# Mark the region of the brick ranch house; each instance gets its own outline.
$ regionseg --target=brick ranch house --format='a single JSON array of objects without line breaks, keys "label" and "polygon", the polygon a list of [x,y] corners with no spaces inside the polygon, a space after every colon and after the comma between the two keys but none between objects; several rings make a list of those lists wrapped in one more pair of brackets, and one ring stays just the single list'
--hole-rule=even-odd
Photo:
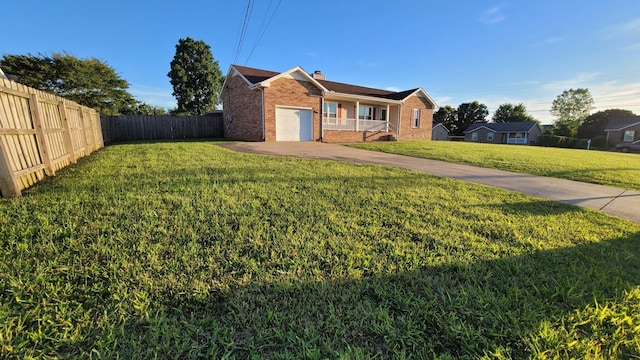
[{"label": "brick ranch house", "polygon": [[629,143],[640,140],[640,116],[626,116],[622,117],[612,117],[604,130],[606,133],[606,146],[615,146],[621,143]]},{"label": "brick ranch house", "polygon": [[508,122],[504,123],[475,123],[469,126],[464,132],[465,142],[475,142],[501,144],[510,144],[533,145],[537,144],[538,137],[542,132],[540,126],[535,122]]},{"label": "brick ranch house", "polygon": [[284,72],[275,72],[235,65],[231,65],[221,92],[225,137],[249,141],[299,141],[354,142],[385,140],[431,139],[433,112],[437,105],[422,88],[398,92],[370,88],[329,81],[318,71],[310,75],[299,66]]}]

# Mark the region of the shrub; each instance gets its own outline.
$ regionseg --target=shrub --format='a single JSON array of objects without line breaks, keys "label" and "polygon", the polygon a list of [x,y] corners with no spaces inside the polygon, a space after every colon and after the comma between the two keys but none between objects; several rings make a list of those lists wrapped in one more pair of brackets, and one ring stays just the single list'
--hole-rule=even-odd
[{"label": "shrub", "polygon": [[[538,135],[538,141],[539,145],[549,147],[572,148],[576,147],[577,143],[579,140],[575,138],[563,136],[551,135]],[[586,148],[586,142],[585,145]]]}]

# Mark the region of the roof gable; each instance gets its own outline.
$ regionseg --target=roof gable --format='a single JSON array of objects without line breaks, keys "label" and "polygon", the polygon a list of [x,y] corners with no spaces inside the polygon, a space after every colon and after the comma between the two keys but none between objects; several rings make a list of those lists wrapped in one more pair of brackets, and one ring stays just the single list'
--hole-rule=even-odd
[{"label": "roof gable", "polygon": [[433,123],[432,125],[432,129],[435,129],[437,127],[442,127],[445,131],[449,132],[449,130],[446,126],[441,123]]},{"label": "roof gable", "polygon": [[620,117],[612,117],[606,127],[604,131],[619,131],[633,126],[640,125],[640,116],[624,116]]},{"label": "roof gable", "polygon": [[499,133],[510,132],[529,132],[535,127],[539,125],[535,122],[506,122],[504,123],[475,123],[469,126],[463,133],[467,133],[479,130],[481,128],[485,128],[488,130]]}]

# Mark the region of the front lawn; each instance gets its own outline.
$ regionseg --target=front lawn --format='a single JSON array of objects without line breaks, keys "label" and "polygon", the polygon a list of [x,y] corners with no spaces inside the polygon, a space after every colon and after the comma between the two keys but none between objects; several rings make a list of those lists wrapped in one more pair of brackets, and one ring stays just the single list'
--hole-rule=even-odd
[{"label": "front lawn", "polygon": [[640,225],[593,211],[502,190],[395,168],[234,153],[205,142],[126,144],[107,147],[14,200],[0,199],[0,358],[29,358],[252,358],[443,358],[628,358],[640,356]]},{"label": "front lawn", "polygon": [[553,177],[630,189],[640,190],[640,155],[598,151],[530,146],[502,145],[461,142],[433,141],[413,141],[409,142],[384,142],[350,145],[359,148],[417,157],[485,167],[543,176]]}]

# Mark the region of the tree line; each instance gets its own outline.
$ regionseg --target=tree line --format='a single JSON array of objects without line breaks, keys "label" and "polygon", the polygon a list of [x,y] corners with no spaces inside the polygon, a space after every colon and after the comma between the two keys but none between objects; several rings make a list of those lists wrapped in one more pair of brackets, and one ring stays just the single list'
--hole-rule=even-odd
[{"label": "tree line", "polygon": [[[456,109],[449,105],[442,106],[434,113],[433,117],[434,123],[441,123],[446,126],[452,136],[460,136],[464,135],[464,130],[474,123],[488,123],[487,117],[489,113],[486,105],[474,100],[474,102],[462,103]],[[513,122],[523,122],[530,121],[539,122],[535,119],[527,114],[526,107],[521,103],[517,105],[506,103],[499,106],[493,115],[491,120],[496,123]]]},{"label": "tree line", "polygon": [[[79,58],[66,52],[48,54],[28,54],[24,55],[6,54],[0,60],[0,66],[9,78],[29,87],[52,93],[78,103],[95,109],[104,115],[118,115],[139,114],[160,115],[168,112],[165,108],[154,106],[138,100],[128,91],[130,84],[105,62],[96,58]],[[224,79],[217,62],[213,57],[210,47],[204,42],[187,37],[178,41],[174,58],[171,62],[168,76],[173,87],[173,95],[177,101],[177,107],[168,113],[179,115],[200,115],[215,109],[219,103],[218,98]]]},{"label": "tree line", "polygon": [[[599,136],[604,136],[604,129],[612,117],[625,116],[634,116],[632,111],[620,109],[609,109],[590,114],[594,107],[594,101],[588,89],[583,88],[565,90],[553,101],[550,111],[555,118],[553,130],[547,131],[547,134],[585,139],[589,139]],[[441,123],[448,128],[451,136],[464,136],[464,130],[474,123],[487,123],[488,110],[485,104],[475,101],[461,104],[456,108],[446,105],[441,107],[435,112],[433,117],[434,123]],[[494,123],[509,122],[540,122],[528,114],[524,104],[515,104],[506,103],[500,105],[494,113],[491,119]]]}]

